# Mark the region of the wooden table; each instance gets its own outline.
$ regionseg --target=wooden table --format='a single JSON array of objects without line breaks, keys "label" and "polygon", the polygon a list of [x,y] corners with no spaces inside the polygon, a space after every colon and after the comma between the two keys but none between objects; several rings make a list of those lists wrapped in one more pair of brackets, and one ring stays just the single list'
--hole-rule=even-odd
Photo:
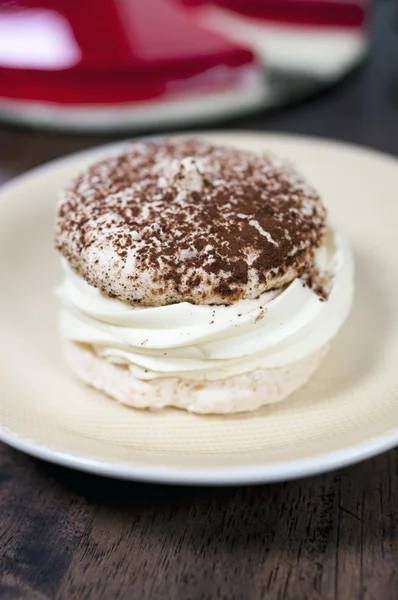
[{"label": "wooden table", "polygon": [[[398,596],[398,453],[397,449],[360,465],[319,477],[275,485],[218,489],[170,487],[116,482],[47,465],[0,444],[0,599],[104,599],[141,600],[152,599],[205,600],[209,599],[324,600],[396,600]],[[331,91],[294,107],[230,122],[225,127],[295,132],[348,140],[398,154],[398,34],[391,19],[394,1],[384,0],[377,10],[373,56],[359,72]],[[40,133],[2,126],[0,130],[0,182],[46,161],[111,139]]]}]

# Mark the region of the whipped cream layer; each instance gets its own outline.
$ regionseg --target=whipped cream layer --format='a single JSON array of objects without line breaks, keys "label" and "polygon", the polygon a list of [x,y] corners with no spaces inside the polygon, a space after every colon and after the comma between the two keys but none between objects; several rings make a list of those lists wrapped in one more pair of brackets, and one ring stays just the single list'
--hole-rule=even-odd
[{"label": "whipped cream layer", "polygon": [[317,265],[320,271],[330,273],[332,286],[328,300],[324,301],[300,280],[296,279],[284,288],[267,292],[254,300],[242,300],[233,305],[194,305],[186,302],[159,307],[134,306],[106,296],[74,273],[64,260],[65,279],[56,292],[63,305],[60,324],[62,336],[67,340],[91,346],[96,354],[114,363],[127,366],[138,379],[147,380],[163,377],[175,377],[200,380],[215,380],[255,370],[285,366],[304,358],[324,346],[335,336],[348,315],[353,299],[353,262],[347,242],[329,226],[326,242],[317,252]]}]

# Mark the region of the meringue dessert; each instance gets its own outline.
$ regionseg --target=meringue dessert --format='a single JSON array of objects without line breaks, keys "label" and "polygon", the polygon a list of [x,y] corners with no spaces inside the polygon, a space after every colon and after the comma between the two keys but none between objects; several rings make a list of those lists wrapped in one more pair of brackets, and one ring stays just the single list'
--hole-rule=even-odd
[{"label": "meringue dessert", "polygon": [[330,341],[335,337],[350,311],[353,294],[353,262],[346,240],[328,223],[327,212],[318,194],[289,164],[271,155],[253,153],[229,147],[219,147],[195,138],[173,138],[163,141],[133,142],[120,154],[93,165],[73,181],[60,197],[55,232],[56,246],[62,256],[64,279],[57,293],[62,305],[60,328],[66,360],[78,377],[98,390],[130,407],[157,409],[173,406],[197,413],[232,413],[250,411],[282,400],[307,382],[326,354]]}]

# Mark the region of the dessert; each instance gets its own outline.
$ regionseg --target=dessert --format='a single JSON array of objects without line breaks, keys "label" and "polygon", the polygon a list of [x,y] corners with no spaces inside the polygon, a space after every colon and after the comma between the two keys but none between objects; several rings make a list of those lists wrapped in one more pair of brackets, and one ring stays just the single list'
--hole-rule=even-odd
[{"label": "dessert", "polygon": [[362,60],[367,50],[366,2],[362,0],[229,0],[179,0],[185,5],[192,7],[193,13],[202,25],[229,38],[237,43],[246,44],[254,51],[266,68],[277,72],[288,73],[310,77],[321,82],[332,82],[345,74]]},{"label": "dessert", "polygon": [[260,65],[250,50],[200,25],[179,5],[161,0],[151,0],[147,2],[122,2],[115,0],[98,3],[85,3],[84,8],[77,2],[53,2],[20,0],[16,2],[0,2],[0,117],[29,124],[50,126],[63,129],[108,130],[130,127],[153,129],[160,125],[184,122],[199,122],[236,115],[262,107],[268,92],[264,83]]},{"label": "dessert", "polygon": [[274,156],[215,146],[201,139],[173,138],[162,142],[133,142],[121,153],[88,168],[63,192],[59,202],[55,236],[66,277],[57,292],[62,303],[61,334],[68,363],[81,379],[124,404],[141,408],[180,407],[196,413],[230,413],[248,411],[283,399],[309,379],[324,357],[330,340],[335,336],[349,313],[353,290],[353,264],[347,243],[327,221],[327,214],[319,195],[287,164]]}]

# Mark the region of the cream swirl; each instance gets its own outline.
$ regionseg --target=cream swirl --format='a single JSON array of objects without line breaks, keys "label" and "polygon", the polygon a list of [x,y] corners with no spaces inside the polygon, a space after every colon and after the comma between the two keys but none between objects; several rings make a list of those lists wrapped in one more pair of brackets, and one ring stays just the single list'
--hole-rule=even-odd
[{"label": "cream swirl", "polygon": [[97,354],[116,364],[127,365],[137,378],[145,380],[163,377],[177,377],[189,379],[214,380],[259,369],[281,367],[302,359],[324,346],[335,336],[348,315],[353,298],[353,262],[347,242],[329,226],[326,242],[318,251],[317,266],[332,275],[332,288],[328,300],[324,302],[298,278],[282,289],[264,293],[256,300],[242,300],[230,306],[193,305],[187,302],[159,307],[134,306],[106,296],[74,273],[64,260],[65,279],[56,292],[63,305],[61,316],[61,334],[66,339],[91,346]]}]

